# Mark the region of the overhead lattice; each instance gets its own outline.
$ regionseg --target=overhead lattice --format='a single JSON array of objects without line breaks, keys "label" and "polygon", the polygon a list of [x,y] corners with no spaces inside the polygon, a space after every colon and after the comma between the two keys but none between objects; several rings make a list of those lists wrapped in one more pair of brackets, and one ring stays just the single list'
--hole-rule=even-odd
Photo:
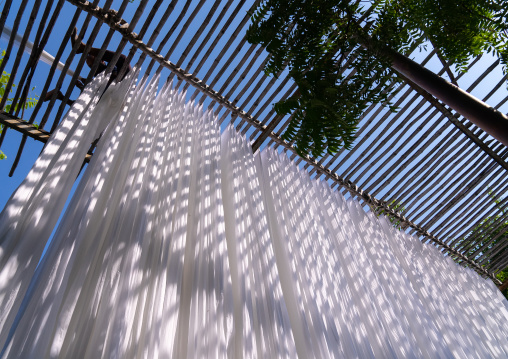
[{"label": "overhead lattice", "polygon": [[[260,47],[246,42],[244,35],[249,23],[249,10],[255,8],[259,1],[233,0],[128,1],[97,0],[92,3],[79,0],[23,0],[19,1],[5,0],[0,21],[0,29],[12,28],[12,34],[5,46],[6,54],[0,68],[12,74],[10,82],[17,84],[12,96],[16,102],[38,77],[47,80],[39,93],[41,99],[52,88],[61,88],[66,98],[75,98],[79,91],[74,87],[79,75],[91,80],[94,68],[90,71],[85,62],[89,47],[115,50],[118,57],[122,52],[148,76],[160,71],[162,78],[175,77],[175,84],[188,92],[188,100],[195,100],[216,113],[222,126],[231,123],[251,140],[254,150],[267,146],[279,148],[315,177],[328,181],[332,187],[359,199],[368,208],[386,213],[401,222],[403,229],[439,246],[463,264],[475,267],[482,274],[491,276],[508,266],[508,177],[507,148],[471,123],[425,93],[416,91],[406,84],[400,85],[392,102],[400,107],[394,114],[386,105],[372,105],[364,112],[353,149],[315,159],[297,157],[290,145],[279,139],[290,119],[275,115],[272,104],[291,95],[297,89],[285,71],[277,78],[265,76],[263,66],[269,55]],[[427,52],[412,54],[417,61],[503,112],[507,110],[508,93],[504,77],[496,60],[486,55],[471,63],[469,73],[454,76],[429,47]],[[22,116],[22,110],[12,106],[10,114],[2,113],[0,119],[2,123],[44,142],[67,109],[65,103],[53,99],[47,103],[40,101],[30,115]],[[88,45],[84,54],[77,55],[70,42],[71,31],[77,25],[79,38]],[[37,63],[42,49],[57,58],[52,66]],[[32,55],[24,53],[26,43],[33,43]],[[16,166],[26,141],[24,136],[15,162]],[[19,120],[40,124],[37,130]],[[57,62],[65,63],[62,71],[57,69]],[[4,107],[8,98],[4,96],[0,104]],[[10,131],[3,130],[2,141]],[[67,76],[68,70],[74,70],[73,76]],[[16,42],[15,33],[22,35]]]}]

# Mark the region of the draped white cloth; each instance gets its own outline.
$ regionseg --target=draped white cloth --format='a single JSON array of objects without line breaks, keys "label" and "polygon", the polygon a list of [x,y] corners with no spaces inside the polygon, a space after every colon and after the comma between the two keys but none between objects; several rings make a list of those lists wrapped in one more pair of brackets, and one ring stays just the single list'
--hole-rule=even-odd
[{"label": "draped white cloth", "polygon": [[[508,358],[508,303],[492,282],[442,256],[434,247],[393,228],[388,220],[365,212],[357,202],[345,199],[325,183],[312,180],[285,156],[269,148],[253,157],[249,143],[230,127],[222,135],[212,114],[189,102],[168,83],[157,93],[158,78],[136,84],[134,70],[122,83],[110,87],[98,102],[106,82],[100,75],[79,97],[25,180],[0,214],[0,346],[4,358],[279,358]],[[99,145],[41,261],[42,251],[57,221],[91,140],[105,129]]]}]

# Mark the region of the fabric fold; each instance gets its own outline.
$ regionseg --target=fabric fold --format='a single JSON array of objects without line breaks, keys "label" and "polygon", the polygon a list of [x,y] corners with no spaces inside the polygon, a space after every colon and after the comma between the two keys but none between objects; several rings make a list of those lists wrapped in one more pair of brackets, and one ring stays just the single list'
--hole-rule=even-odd
[{"label": "fabric fold", "polygon": [[[435,247],[407,234],[354,201],[331,189],[327,182],[313,180],[283,153],[268,148],[253,156],[250,143],[231,126],[222,131],[214,114],[191,101],[168,81],[159,89],[159,77],[138,79],[134,70],[123,81],[104,90],[107,82],[101,74],[88,86],[70,110],[27,177],[0,214],[0,341],[3,358],[356,358],[508,358],[508,303],[494,285],[469,269],[457,265]],[[101,140],[43,256],[43,249],[56,224],[90,143],[102,132]]]}]

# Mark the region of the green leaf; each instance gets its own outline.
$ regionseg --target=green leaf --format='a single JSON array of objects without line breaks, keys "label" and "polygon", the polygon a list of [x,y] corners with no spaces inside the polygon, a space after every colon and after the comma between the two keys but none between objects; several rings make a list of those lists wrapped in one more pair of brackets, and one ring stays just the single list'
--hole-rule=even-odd
[{"label": "green leaf", "polygon": [[[277,113],[292,116],[289,126],[284,135],[284,139],[294,141],[297,149],[303,154],[321,155],[325,151],[330,153],[352,146],[358,122],[368,103],[382,103],[394,111],[398,110],[387,101],[398,88],[386,86],[400,81],[384,57],[360,46],[357,40],[359,36],[368,35],[379,48],[389,47],[406,55],[418,45],[422,51],[430,42],[446,61],[453,62],[459,71],[465,71],[470,59],[484,52],[493,52],[499,57],[506,73],[508,60],[508,13],[506,4],[484,0],[439,1],[421,0],[376,0],[374,11],[367,16],[362,24],[357,21],[364,12],[362,2],[341,0],[293,0],[289,1],[265,0],[251,15],[251,23],[247,32],[247,41],[264,46],[270,54],[264,69],[266,74],[277,75],[287,67],[301,94],[298,100],[283,100],[273,106]],[[366,30],[358,27],[366,23],[370,25]]]}]

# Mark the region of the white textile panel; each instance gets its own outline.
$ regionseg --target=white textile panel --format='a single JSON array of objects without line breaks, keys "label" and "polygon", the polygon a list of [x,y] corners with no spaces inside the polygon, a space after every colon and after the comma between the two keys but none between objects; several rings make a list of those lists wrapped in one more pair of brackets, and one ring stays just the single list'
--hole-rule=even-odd
[{"label": "white textile panel", "polygon": [[5,342],[7,330],[13,323],[20,304],[24,296],[47,241],[56,223],[89,148],[105,118],[94,115],[104,107],[96,105],[108,81],[101,74],[86,88],[75,102],[50,139],[25,179],[11,197],[0,215],[0,328],[4,328],[0,334],[0,342]]},{"label": "white textile panel", "polygon": [[[492,283],[445,257],[435,248],[394,228],[389,221],[366,212],[357,202],[346,199],[323,182],[312,180],[283,154],[267,149],[253,156],[249,143],[230,127],[222,135],[213,114],[190,102],[168,82],[158,91],[158,77],[135,84],[135,70],[124,81],[109,88],[98,103],[106,81],[99,75],[73,106],[27,178],[0,214],[0,346],[2,358],[413,358],[508,358],[508,303]],[[91,140],[103,131],[99,145],[44,255],[42,251],[55,225]]]}]

